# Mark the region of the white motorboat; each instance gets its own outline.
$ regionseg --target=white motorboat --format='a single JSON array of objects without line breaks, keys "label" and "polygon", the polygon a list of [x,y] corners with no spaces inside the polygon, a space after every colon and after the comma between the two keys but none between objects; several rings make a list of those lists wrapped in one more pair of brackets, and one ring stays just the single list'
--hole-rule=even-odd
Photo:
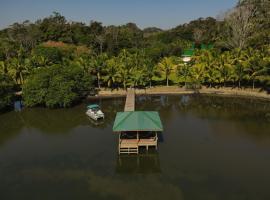
[{"label": "white motorboat", "polygon": [[99,106],[100,105],[94,104],[90,105],[88,105],[87,108],[86,115],[93,119],[94,120],[104,119],[104,114],[101,110]]}]

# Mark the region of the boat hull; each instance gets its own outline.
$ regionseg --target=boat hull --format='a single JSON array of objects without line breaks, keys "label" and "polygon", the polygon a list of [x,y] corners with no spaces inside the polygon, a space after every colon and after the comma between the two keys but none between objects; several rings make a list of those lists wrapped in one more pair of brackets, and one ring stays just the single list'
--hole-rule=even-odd
[{"label": "boat hull", "polygon": [[99,113],[94,113],[90,111],[88,111],[87,110],[86,115],[92,119],[98,121],[96,120],[103,119],[104,119],[104,114],[103,113],[101,114],[102,113],[97,114]]}]

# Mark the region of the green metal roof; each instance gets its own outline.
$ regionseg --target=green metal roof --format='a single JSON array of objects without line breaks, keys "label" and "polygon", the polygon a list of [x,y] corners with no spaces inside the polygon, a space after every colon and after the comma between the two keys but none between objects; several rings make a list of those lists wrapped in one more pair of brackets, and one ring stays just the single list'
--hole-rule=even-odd
[{"label": "green metal roof", "polygon": [[194,49],[187,49],[189,50],[184,50],[184,52],[182,56],[191,56],[189,57],[193,56],[194,52]]},{"label": "green metal roof", "polygon": [[[195,45],[194,42],[191,49],[185,49],[182,55],[184,57],[190,57],[194,55],[195,49]],[[205,44],[201,44],[201,49],[204,50],[208,50],[213,48],[214,47],[213,44],[207,44],[209,45]]]},{"label": "green metal roof", "polygon": [[158,112],[150,111],[135,111],[133,112],[118,112],[116,116],[113,128],[114,133],[115,132],[130,131],[163,131],[163,128]]},{"label": "green metal roof", "polygon": [[99,108],[99,105],[95,104],[90,104],[92,105],[88,105],[87,108],[88,109]]},{"label": "green metal roof", "polygon": [[213,44],[207,44],[209,45],[205,44],[201,44],[201,49],[204,50],[209,50],[213,48]]}]

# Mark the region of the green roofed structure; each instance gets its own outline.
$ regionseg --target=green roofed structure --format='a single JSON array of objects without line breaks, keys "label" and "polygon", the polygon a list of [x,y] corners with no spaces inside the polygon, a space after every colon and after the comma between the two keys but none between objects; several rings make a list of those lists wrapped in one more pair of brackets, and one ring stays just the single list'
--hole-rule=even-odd
[{"label": "green roofed structure", "polygon": [[158,112],[152,111],[135,111],[135,90],[130,88],[127,92],[126,102],[124,107],[125,112],[117,112],[113,127],[113,132],[119,134],[119,139],[118,150],[119,154],[139,154],[139,147],[146,147],[146,151],[150,147],[155,147],[157,150],[158,141],[158,137],[157,133],[163,131],[163,127]]},{"label": "green roofed structure", "polygon": [[113,132],[118,133],[119,135],[119,154],[127,153],[128,154],[134,153],[139,154],[139,147],[146,147],[147,151],[150,146],[157,148],[158,142],[158,138],[157,133],[163,131],[163,127],[158,112],[152,111],[132,111],[130,112],[119,112],[117,113],[113,127]]},{"label": "green roofed structure", "polygon": [[188,50],[184,50],[184,52],[182,56],[185,57],[190,57],[194,55],[194,49],[186,49]]},{"label": "green roofed structure", "polygon": [[163,131],[163,128],[158,112],[150,111],[135,111],[133,112],[118,112],[116,116],[114,124],[113,129],[114,132],[131,131],[156,131],[160,132]]},{"label": "green roofed structure", "polygon": [[[194,45],[193,43],[192,48],[184,50],[182,56],[184,62],[187,63],[191,61],[191,57],[194,55],[195,51],[196,47],[195,49],[195,43]],[[213,48],[213,44],[201,44],[199,48],[198,46],[198,49],[205,50],[209,50]]]},{"label": "green roofed structure", "polygon": [[193,49],[190,49],[184,50],[184,52],[182,56],[184,62],[186,63],[192,60],[191,59],[191,58],[194,54],[195,49],[191,48]]},{"label": "green roofed structure", "polygon": [[90,104],[92,105],[89,105],[88,104],[87,109],[92,109],[99,108],[99,105],[95,104]]}]

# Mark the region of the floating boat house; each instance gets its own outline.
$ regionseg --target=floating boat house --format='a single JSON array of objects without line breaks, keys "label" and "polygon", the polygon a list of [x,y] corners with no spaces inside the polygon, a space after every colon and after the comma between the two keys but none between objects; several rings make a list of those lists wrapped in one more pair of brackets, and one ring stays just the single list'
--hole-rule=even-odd
[{"label": "floating boat house", "polygon": [[135,111],[135,94],[134,90],[129,90],[127,94],[126,104],[125,108],[125,112],[118,112],[116,116],[113,128],[113,132],[119,134],[118,151],[119,154],[139,154],[139,147],[144,147],[148,150],[149,147],[153,147],[157,149],[158,145],[158,132],[162,132],[163,128],[162,123],[160,119],[159,113],[154,111]]}]

